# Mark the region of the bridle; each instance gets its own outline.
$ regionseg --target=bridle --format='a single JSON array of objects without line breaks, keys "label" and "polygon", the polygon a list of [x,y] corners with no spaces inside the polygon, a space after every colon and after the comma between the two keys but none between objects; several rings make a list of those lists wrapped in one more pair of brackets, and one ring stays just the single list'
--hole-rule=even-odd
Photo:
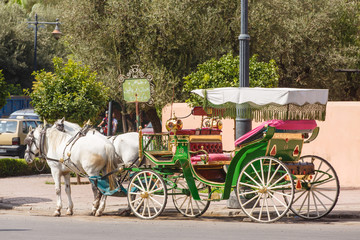
[{"label": "bridle", "polygon": [[31,130],[27,136],[24,140],[24,142],[26,146],[26,147],[25,153],[31,154],[35,156],[38,155],[34,153],[31,149],[32,145],[35,144],[35,146],[38,150],[39,148],[35,140],[34,134],[34,130]]},{"label": "bridle", "polygon": [[[45,127],[41,130],[40,135],[40,140],[39,147],[35,139],[34,132],[36,130],[31,130],[27,137],[25,138],[24,142],[26,146],[25,154],[29,154],[31,159],[31,153],[34,157],[38,156],[41,161],[44,161],[43,167],[39,168],[34,160],[34,164],[36,168],[39,172],[43,171],[46,165],[45,159],[46,161],[47,159],[46,155],[44,152],[44,143],[46,131],[46,127]],[[31,148],[33,144],[34,144],[37,149],[39,149],[39,153],[37,154],[32,151]]]}]

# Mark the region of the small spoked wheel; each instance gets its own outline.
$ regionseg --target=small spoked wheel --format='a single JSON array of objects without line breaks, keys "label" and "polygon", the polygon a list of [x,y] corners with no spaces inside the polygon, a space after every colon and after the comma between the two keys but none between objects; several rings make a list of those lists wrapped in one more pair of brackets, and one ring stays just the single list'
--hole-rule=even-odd
[{"label": "small spoked wheel", "polygon": [[128,202],[131,209],[134,214],[138,217],[144,219],[152,219],[156,217],[162,213],[165,208],[167,201],[167,191],[165,183],[161,176],[153,171],[149,170],[143,170],[145,171],[138,172],[133,176],[129,184],[128,189]]},{"label": "small spoked wheel", "polygon": [[211,195],[211,188],[203,183],[194,178],[195,184],[199,194],[201,200],[194,200],[191,194],[188,186],[185,179],[183,177],[179,177],[175,182],[176,183],[176,187],[172,189],[172,196],[175,207],[179,212],[185,216],[190,217],[196,217],[200,216],[205,213],[208,208],[210,204],[210,201],[208,201]]},{"label": "small spoked wheel", "polygon": [[273,222],[283,217],[289,210],[294,197],[294,182],[290,172],[284,163],[277,159],[272,157],[260,157],[250,161],[242,170],[241,169],[236,188],[236,194],[241,207],[245,214],[253,220],[259,222],[265,222],[263,223]]},{"label": "small spoked wheel", "polygon": [[328,214],[333,209],[337,202],[340,190],[338,177],[333,167],[325,160],[317,156],[309,155],[300,158],[300,163],[305,164],[314,164],[314,173],[310,175],[306,175],[301,179],[299,180],[301,184],[295,184],[300,186],[295,191],[295,195],[291,209],[296,215],[305,219],[318,219]]}]

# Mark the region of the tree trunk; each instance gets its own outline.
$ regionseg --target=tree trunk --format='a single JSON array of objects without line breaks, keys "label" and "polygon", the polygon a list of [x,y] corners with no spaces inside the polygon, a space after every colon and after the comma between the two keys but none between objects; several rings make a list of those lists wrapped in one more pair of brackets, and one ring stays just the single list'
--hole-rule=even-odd
[{"label": "tree trunk", "polygon": [[146,111],[146,114],[148,118],[151,122],[155,133],[161,133],[162,131],[162,127],[161,122],[159,116],[158,116],[155,108],[153,106]]}]

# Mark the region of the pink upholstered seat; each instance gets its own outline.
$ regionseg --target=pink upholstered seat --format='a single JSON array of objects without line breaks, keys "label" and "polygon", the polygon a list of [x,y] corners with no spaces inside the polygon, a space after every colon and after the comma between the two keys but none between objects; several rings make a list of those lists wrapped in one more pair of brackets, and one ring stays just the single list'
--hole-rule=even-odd
[{"label": "pink upholstered seat", "polygon": [[239,138],[235,141],[235,146],[239,146],[247,142],[245,141],[256,135],[263,132],[266,128],[266,126],[269,126],[274,127],[278,130],[288,131],[298,131],[311,130],[315,129],[317,125],[315,120],[271,120],[263,123],[259,126],[250,131]]},{"label": "pink upholstered seat", "polygon": [[[208,163],[210,164],[215,162],[224,161],[230,161],[231,159],[231,158],[230,154],[224,153],[211,153],[207,155],[209,156]],[[192,156],[191,159],[191,163],[194,164],[198,164],[203,161],[201,159],[201,158],[205,158],[207,156],[204,154],[198,154],[200,155]]]}]

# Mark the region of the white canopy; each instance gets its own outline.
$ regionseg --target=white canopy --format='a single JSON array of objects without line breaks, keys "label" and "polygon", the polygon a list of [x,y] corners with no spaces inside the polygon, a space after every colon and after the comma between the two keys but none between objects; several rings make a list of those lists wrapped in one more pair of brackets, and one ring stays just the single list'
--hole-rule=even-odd
[{"label": "white canopy", "polygon": [[256,121],[275,119],[291,120],[306,119],[325,120],[326,106],[328,98],[328,89],[308,89],[286,88],[247,88],[225,87],[227,88],[203,89],[193,90],[192,92],[204,98],[204,107],[207,109],[212,108],[211,114],[223,117],[229,117],[233,118],[237,117],[254,119]]},{"label": "white canopy", "polygon": [[300,106],[307,104],[319,104],[326,105],[328,98],[328,89],[308,89],[286,88],[246,88],[224,87],[226,88],[204,89],[199,89],[191,91],[203,97],[206,95],[208,101],[215,105],[221,105],[229,102],[237,104],[250,103],[261,106],[269,104],[275,104],[279,105],[294,104]]}]

